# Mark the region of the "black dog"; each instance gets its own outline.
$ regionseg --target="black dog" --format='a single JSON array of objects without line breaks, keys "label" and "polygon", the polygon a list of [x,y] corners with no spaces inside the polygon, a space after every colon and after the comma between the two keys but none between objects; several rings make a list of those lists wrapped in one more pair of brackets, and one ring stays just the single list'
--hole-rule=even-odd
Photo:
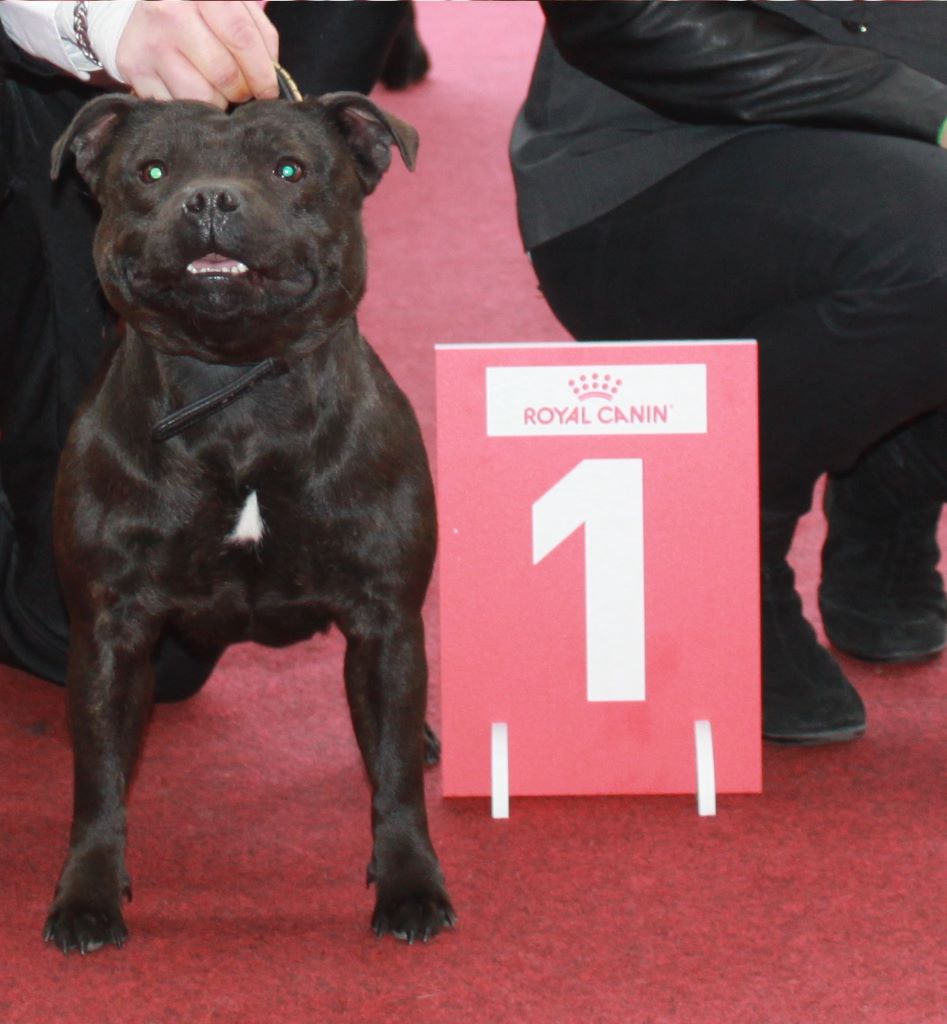
[{"label": "black dog", "polygon": [[346,637],[345,681],[354,727],[371,783],[373,848],[368,877],[378,888],[372,923],[376,933],[425,940],[455,921],[427,828],[422,772],[437,740],[425,730],[426,670],[421,609],[435,554],[435,510],[430,474],[416,419],[407,401],[358,330],[355,313],[367,276],[359,209],[390,163],[392,143],[413,168],[417,133],[358,94],[335,94],[301,102],[257,101],[227,114],[199,103],[139,101],[120,95],[103,96],[84,107],[53,151],[54,178],[69,150],[103,209],[94,254],[105,293],[124,324],[124,336],[69,435],[58,477],[55,517],[57,559],[71,622],[68,701],[75,756],[75,803],[70,848],[44,934],[64,951],[125,943],[121,904],[131,891],[125,864],[125,798],[154,689],[151,656],[162,632],[171,629],[195,645],[217,649],[248,638],[269,645],[291,644],[335,623]]}]

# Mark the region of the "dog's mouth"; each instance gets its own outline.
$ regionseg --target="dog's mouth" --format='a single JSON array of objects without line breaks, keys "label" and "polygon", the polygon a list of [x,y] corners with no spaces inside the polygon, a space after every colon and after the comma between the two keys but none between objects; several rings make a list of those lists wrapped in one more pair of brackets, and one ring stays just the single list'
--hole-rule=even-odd
[{"label": "dog's mouth", "polygon": [[198,247],[175,244],[149,252],[122,253],[107,270],[104,277],[117,283],[124,282],[124,304],[138,305],[177,315],[183,312],[215,320],[233,319],[250,314],[271,315],[293,309],[310,298],[317,289],[317,276],[305,265],[270,260],[267,251],[249,258],[246,252],[212,243],[204,253]]},{"label": "dog's mouth", "polygon": [[310,290],[313,285],[312,275],[306,276],[304,281],[298,274],[293,277],[286,277],[267,264],[250,266],[238,258],[215,251],[211,251],[194,259],[186,265],[186,275],[188,279],[205,282],[209,284],[220,284],[233,281],[242,281],[252,287],[270,289],[276,288],[291,294],[302,293]]},{"label": "dog's mouth", "polygon": [[214,252],[209,252],[188,264],[186,268],[188,274],[198,276],[225,277],[233,277],[249,274],[249,269],[246,264],[239,260]]}]

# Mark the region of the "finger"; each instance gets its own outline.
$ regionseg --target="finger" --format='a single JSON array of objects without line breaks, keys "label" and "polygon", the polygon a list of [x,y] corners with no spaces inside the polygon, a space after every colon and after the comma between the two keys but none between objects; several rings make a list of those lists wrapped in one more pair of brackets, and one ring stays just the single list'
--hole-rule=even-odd
[{"label": "finger", "polygon": [[230,103],[241,103],[253,98],[254,94],[238,63],[226,48],[218,42],[209,31],[206,36],[197,39],[198,33],[186,47],[182,48],[182,55],[201,76],[209,89],[222,96]]},{"label": "finger", "polygon": [[[174,98],[202,100],[224,108],[231,101],[250,99],[251,93],[235,60],[207,25],[194,5],[176,0],[163,0],[159,3],[138,4],[121,38],[116,56],[116,63],[124,79],[138,95],[164,99]],[[160,87],[154,84],[160,79]]]},{"label": "finger", "polygon": [[279,57],[279,37],[277,28],[266,15],[263,8],[258,3],[250,1],[244,3],[256,23],[267,50],[271,63],[278,63]]},{"label": "finger", "polygon": [[[196,5],[187,9],[187,31],[176,33],[177,51],[204,79],[215,96],[223,96],[229,103],[239,103],[250,99],[254,94],[237,60],[224,41],[218,36],[213,27],[204,20]],[[206,99],[205,95],[197,96],[180,97]],[[231,5],[221,3],[221,7]]]},{"label": "finger", "polygon": [[[200,11],[207,26],[235,61],[249,94],[243,97],[277,98],[279,94],[277,79],[267,42],[262,33],[262,23],[256,15],[243,2],[221,2],[217,0],[200,0]],[[212,78],[213,83],[229,96],[227,89],[223,88],[219,79]]]},{"label": "finger", "polygon": [[172,54],[165,58],[156,73],[172,99],[193,100],[209,103],[221,109],[225,109],[231,101],[218,90],[202,71],[196,67],[182,54]]},{"label": "finger", "polygon": [[135,95],[141,99],[167,101],[173,98],[169,90],[160,78],[154,75],[134,74],[131,78],[126,74],[126,80]]}]

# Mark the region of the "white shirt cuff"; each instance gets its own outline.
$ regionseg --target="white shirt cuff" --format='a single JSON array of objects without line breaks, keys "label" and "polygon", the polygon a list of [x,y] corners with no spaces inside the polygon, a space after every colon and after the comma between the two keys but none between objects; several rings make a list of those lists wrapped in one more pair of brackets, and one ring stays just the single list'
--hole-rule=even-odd
[{"label": "white shirt cuff", "polygon": [[45,60],[65,71],[76,73],[65,53],[55,20],[56,10],[60,5],[56,0],[4,0],[0,5],[0,19],[9,38],[26,53]]},{"label": "white shirt cuff", "polygon": [[[73,3],[65,0],[3,0],[0,4],[0,19],[9,38],[27,53],[47,61],[60,69],[85,81],[97,67],[83,55],[76,44],[73,26]],[[129,18],[138,0],[93,0],[88,6],[88,31],[90,43],[107,73],[118,82],[124,82],[115,61],[118,44]]]},{"label": "white shirt cuff", "polygon": [[[93,50],[99,58],[107,74],[117,82],[124,83],[124,79],[116,64],[117,49],[125,28],[138,0],[96,0],[88,5],[88,33]],[[71,21],[71,4],[67,2],[64,6],[70,9],[70,23]]]}]

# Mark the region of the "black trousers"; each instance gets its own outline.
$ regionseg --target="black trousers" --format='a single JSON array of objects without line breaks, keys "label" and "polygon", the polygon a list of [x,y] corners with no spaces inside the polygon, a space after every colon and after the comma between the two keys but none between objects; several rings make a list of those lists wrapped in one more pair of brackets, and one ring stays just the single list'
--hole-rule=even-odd
[{"label": "black trousers", "polygon": [[[75,173],[54,184],[49,180],[50,149],[78,109],[98,91],[64,76],[44,74],[28,61],[18,61],[10,46],[4,81],[0,82],[0,463],[0,659],[57,682],[65,680],[69,626],[59,590],[52,550],[52,496],[57,465],[70,423],[108,347],[109,315],[99,289],[91,255],[97,208]],[[281,33],[281,60],[306,94],[342,90],[371,91],[393,39],[410,13],[408,3],[382,4],[316,3],[272,5],[269,12]],[[171,635],[163,643],[156,662],[156,695],[167,699],[193,692],[209,674],[220,652],[186,649]]]},{"label": "black trousers", "polygon": [[598,220],[533,249],[531,257],[545,297],[562,324],[579,340],[755,338],[759,340],[762,498],[764,511],[784,516],[801,514],[810,507],[813,485],[822,472],[845,472],[867,448],[947,404],[947,153],[931,145],[901,138],[819,129],[778,127],[749,133],[718,148]]}]

